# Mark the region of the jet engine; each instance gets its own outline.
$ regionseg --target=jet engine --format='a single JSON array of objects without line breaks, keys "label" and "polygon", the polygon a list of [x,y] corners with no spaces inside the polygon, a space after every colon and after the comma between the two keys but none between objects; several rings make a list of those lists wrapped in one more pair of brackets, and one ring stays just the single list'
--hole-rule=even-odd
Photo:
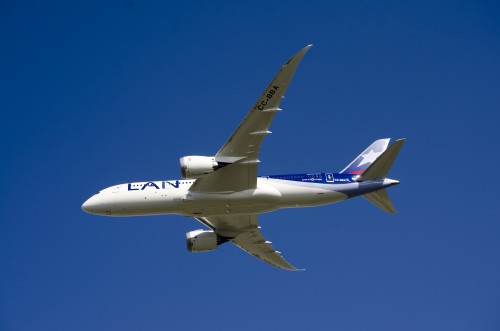
[{"label": "jet engine", "polygon": [[229,238],[222,237],[218,235],[212,230],[201,230],[201,229],[186,233],[187,248],[189,252],[204,252],[216,249],[219,245],[229,240]]},{"label": "jet engine", "polygon": [[180,158],[181,174],[183,178],[199,178],[207,175],[213,172],[218,169],[218,164],[215,160],[215,157],[195,156],[188,156]]}]

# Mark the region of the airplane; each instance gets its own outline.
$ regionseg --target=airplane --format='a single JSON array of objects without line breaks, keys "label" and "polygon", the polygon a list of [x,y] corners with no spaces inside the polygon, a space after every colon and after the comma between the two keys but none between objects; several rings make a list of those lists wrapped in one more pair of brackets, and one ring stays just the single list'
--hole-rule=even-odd
[{"label": "airplane", "polygon": [[124,183],[106,188],[95,194],[83,203],[82,210],[92,214],[110,216],[134,216],[168,214],[176,214],[194,218],[208,228],[191,231],[186,234],[188,252],[204,252],[214,250],[224,243],[229,242],[275,267],[287,270],[300,270],[291,265],[262,235],[258,221],[258,214],[285,208],[308,207],[329,204],[360,196],[365,198],[387,213],[396,213],[395,209],[386,191],[388,187],[396,185],[400,182],[386,177],[405,140],[399,139],[389,146],[389,138],[376,140],[340,172],[310,173],[258,176],[259,153],[264,137],[270,134],[269,127],[276,113],[283,111],[279,107],[300,60],[313,45],[308,45],[286,62],[255,103],[239,126],[214,156],[187,156],[180,158],[180,168],[183,179]]}]

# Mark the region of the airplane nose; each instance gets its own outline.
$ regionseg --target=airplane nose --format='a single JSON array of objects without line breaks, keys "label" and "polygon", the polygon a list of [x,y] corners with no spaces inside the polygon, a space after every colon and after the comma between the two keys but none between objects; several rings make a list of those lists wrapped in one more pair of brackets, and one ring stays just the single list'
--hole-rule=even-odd
[{"label": "airplane nose", "polygon": [[81,208],[84,212],[91,213],[92,213],[92,209],[91,204],[89,201],[91,199],[89,199],[83,203],[81,207]]},{"label": "airplane nose", "polygon": [[103,204],[99,201],[101,199],[95,195],[94,195],[84,202],[81,207],[83,211],[89,213],[93,214],[95,213],[97,208]]}]

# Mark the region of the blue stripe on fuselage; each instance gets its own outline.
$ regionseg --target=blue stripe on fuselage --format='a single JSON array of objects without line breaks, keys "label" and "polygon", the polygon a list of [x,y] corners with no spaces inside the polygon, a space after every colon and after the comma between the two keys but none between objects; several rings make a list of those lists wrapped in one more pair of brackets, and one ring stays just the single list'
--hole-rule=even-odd
[{"label": "blue stripe on fuselage", "polygon": [[261,178],[265,178],[285,180],[300,182],[322,183],[325,184],[337,184],[350,183],[357,182],[352,178],[356,175],[347,174],[329,173],[312,173],[310,174],[290,174],[280,175],[258,176]]}]

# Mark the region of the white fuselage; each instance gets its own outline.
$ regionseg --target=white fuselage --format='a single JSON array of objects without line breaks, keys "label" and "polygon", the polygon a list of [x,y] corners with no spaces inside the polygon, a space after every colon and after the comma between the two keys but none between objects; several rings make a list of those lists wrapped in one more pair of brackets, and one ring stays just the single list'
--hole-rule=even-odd
[{"label": "white fuselage", "polygon": [[[300,182],[262,177],[258,177],[257,182],[257,188],[237,192],[209,193],[193,192],[188,190],[195,180],[140,182],[116,185],[105,189],[88,199],[82,207],[85,211],[95,214],[111,216],[130,216],[168,214],[177,214],[196,217],[234,214],[255,214],[267,212],[282,208],[316,206],[337,202],[349,197],[340,191],[356,191],[360,184],[355,182],[343,184]],[[385,183],[379,182],[376,189],[382,188]]]}]

